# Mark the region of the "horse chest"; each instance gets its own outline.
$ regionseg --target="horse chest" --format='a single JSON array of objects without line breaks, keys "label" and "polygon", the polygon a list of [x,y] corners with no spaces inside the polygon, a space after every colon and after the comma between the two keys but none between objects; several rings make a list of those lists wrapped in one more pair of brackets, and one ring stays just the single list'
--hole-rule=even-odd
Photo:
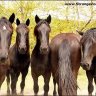
[{"label": "horse chest", "polygon": [[36,66],[39,70],[39,68],[42,69],[46,69],[48,62],[49,61],[45,58],[39,59],[41,58],[39,58],[36,63]]},{"label": "horse chest", "polygon": [[1,76],[1,75],[5,75],[7,71],[9,68],[9,66],[7,65],[0,65],[0,78]]},{"label": "horse chest", "polygon": [[44,74],[45,72],[48,68],[48,57],[43,57],[45,58],[33,58],[31,64],[33,70],[39,74]]},{"label": "horse chest", "polygon": [[25,59],[16,58],[18,59],[14,60],[12,66],[15,68],[21,69],[25,68],[28,64],[28,59],[27,58]]}]

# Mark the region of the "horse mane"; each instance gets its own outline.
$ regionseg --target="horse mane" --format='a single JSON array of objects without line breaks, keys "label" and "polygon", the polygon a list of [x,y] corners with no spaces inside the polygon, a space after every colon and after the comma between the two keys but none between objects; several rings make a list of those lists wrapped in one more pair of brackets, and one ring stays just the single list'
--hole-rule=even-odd
[{"label": "horse mane", "polygon": [[50,27],[46,20],[41,19],[39,23],[38,22],[34,29],[34,34],[36,37],[38,33],[36,32],[38,32],[37,29],[41,24],[45,24]]},{"label": "horse mane", "polygon": [[96,28],[92,28],[88,30],[87,30],[82,37],[81,42],[82,43],[86,42],[86,40],[92,40],[94,38],[95,41],[96,39]]}]

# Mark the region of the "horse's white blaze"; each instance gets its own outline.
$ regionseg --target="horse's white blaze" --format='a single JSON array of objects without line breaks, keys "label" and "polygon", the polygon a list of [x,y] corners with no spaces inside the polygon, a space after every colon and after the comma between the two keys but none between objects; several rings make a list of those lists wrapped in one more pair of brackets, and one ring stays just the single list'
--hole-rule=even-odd
[{"label": "horse's white blaze", "polygon": [[3,30],[6,30],[6,26],[3,26]]}]

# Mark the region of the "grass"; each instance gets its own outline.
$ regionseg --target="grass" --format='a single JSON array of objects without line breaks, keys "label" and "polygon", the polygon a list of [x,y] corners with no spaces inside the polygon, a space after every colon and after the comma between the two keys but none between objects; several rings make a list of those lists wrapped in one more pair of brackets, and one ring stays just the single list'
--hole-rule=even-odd
[{"label": "grass", "polygon": [[[77,80],[79,88],[78,89],[78,95],[88,95],[87,88],[88,85],[86,76],[85,71],[81,68],[79,69],[78,80]],[[29,67],[29,71],[28,74],[26,78],[25,87],[24,94],[27,95],[33,95],[34,94],[33,89],[33,80],[31,76],[31,70]],[[44,81],[42,76],[40,76],[38,81],[39,83],[38,82],[39,86],[39,93],[37,94],[42,95],[43,95],[43,89]],[[6,84],[6,80],[5,80],[1,88],[0,96],[1,95],[6,95],[6,91],[7,87]],[[53,85],[53,80],[51,76],[50,85],[49,95],[52,95],[53,93],[54,86]],[[17,84],[17,93],[20,94],[20,88],[21,76],[20,74]],[[95,92],[92,93],[95,94]]]}]

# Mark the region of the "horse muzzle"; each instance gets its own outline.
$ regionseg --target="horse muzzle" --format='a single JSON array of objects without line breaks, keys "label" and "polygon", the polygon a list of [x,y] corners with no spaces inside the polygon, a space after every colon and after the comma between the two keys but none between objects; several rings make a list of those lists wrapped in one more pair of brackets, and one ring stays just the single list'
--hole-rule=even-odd
[{"label": "horse muzzle", "polygon": [[47,47],[41,47],[40,49],[40,53],[43,54],[48,54],[49,52],[49,48]]},{"label": "horse muzzle", "polygon": [[81,62],[81,65],[84,70],[90,70],[91,65],[90,64]]},{"label": "horse muzzle", "polygon": [[25,47],[23,48],[19,48],[19,53],[21,54],[25,54],[27,50],[27,48]]},{"label": "horse muzzle", "polygon": [[7,57],[0,57],[0,64],[7,64],[8,63],[9,64],[8,60],[9,62],[9,58]]},{"label": "horse muzzle", "polygon": [[0,54],[0,63],[5,63],[8,59],[8,53],[6,52],[4,52]]}]

